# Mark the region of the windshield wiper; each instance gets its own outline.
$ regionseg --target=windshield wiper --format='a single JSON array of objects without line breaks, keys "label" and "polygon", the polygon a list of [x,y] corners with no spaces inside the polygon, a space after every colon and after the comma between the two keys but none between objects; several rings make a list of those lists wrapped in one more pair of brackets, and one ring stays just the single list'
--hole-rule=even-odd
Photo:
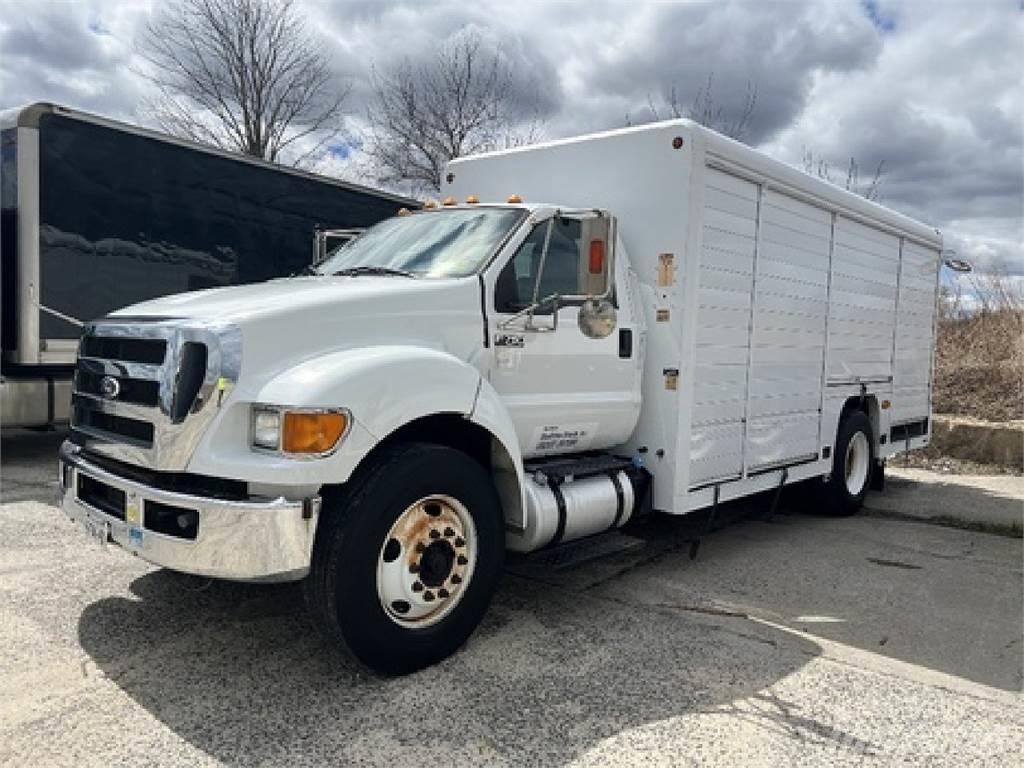
[{"label": "windshield wiper", "polygon": [[416,277],[415,273],[405,270],[392,268],[381,266],[367,265],[345,268],[331,273],[332,276],[358,276],[362,275],[377,276],[391,276]]},{"label": "windshield wiper", "polygon": [[290,278],[305,276],[319,275],[320,274],[316,268],[315,264],[305,265],[300,271],[289,274]]}]

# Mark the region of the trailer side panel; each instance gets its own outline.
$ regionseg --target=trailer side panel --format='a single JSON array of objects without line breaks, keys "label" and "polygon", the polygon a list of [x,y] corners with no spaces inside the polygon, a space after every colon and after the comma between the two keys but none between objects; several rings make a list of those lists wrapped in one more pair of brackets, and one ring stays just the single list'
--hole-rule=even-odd
[{"label": "trailer side panel", "polygon": [[939,253],[914,243],[905,241],[902,252],[894,354],[894,379],[891,420],[893,426],[921,421],[929,416],[932,381],[932,354],[934,346],[937,277]]}]

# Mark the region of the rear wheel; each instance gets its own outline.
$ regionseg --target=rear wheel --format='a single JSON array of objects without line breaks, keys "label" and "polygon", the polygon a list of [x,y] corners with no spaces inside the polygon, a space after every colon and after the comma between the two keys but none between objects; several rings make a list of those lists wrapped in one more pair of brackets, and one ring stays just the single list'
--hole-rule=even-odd
[{"label": "rear wheel", "polygon": [[465,642],[485,613],[501,572],[504,553],[504,534],[499,502],[487,471],[470,457],[452,448],[425,444],[408,444],[389,449],[338,498],[327,500],[314,552],[314,564],[305,589],[311,611],[332,637],[340,639],[363,664],[383,674],[402,674],[422,668],[449,656]]},{"label": "rear wheel", "polygon": [[833,456],[833,465],[830,479],[825,485],[825,506],[828,513],[838,516],[854,515],[861,507],[869,487],[873,462],[872,433],[870,421],[865,413],[859,410],[849,412],[840,424]]}]

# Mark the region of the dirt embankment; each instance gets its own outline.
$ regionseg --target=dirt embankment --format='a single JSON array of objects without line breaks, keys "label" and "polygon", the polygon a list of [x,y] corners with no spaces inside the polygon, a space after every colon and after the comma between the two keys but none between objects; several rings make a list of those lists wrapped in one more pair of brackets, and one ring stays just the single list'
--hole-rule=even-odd
[{"label": "dirt embankment", "polygon": [[999,422],[1024,419],[1024,311],[1006,309],[965,318],[945,319],[939,322],[933,406],[935,412]]}]

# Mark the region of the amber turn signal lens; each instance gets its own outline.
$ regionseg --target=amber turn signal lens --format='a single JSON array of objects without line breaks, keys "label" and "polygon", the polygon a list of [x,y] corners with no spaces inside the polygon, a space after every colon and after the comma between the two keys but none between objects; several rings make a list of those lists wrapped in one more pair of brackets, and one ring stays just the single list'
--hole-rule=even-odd
[{"label": "amber turn signal lens", "polygon": [[282,450],[287,453],[310,454],[324,453],[333,449],[347,428],[347,416],[343,413],[315,413],[287,412],[284,416],[281,445]]},{"label": "amber turn signal lens", "polygon": [[604,241],[600,240],[591,240],[589,251],[589,273],[594,275],[602,273],[604,268]]}]

